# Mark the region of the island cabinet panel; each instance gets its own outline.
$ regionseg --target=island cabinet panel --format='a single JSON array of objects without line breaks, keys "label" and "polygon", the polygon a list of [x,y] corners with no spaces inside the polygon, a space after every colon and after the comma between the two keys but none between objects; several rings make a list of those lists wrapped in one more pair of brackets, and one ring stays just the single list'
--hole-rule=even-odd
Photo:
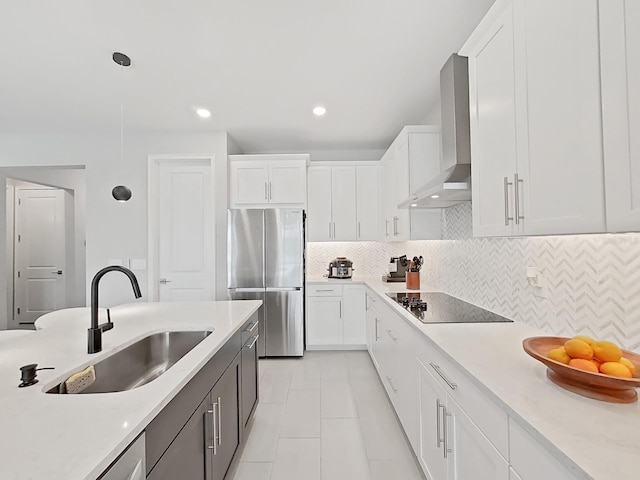
[{"label": "island cabinet panel", "polygon": [[[244,369],[242,365],[243,358],[242,351],[244,346],[253,343],[252,349],[255,353],[255,342],[243,341],[244,332],[251,332],[258,319],[256,312],[245,324],[215,355],[146,428],[146,459],[148,478],[154,480],[178,478],[182,480],[223,480],[242,441],[245,426],[249,423],[258,394],[256,389],[248,388],[249,385],[257,385],[256,355],[247,359]],[[252,405],[248,412],[243,405]],[[246,403],[242,395],[248,396]]]}]

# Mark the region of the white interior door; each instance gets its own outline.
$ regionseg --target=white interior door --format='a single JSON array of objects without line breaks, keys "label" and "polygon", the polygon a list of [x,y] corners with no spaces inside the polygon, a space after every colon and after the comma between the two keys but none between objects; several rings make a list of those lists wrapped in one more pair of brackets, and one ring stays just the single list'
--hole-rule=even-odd
[{"label": "white interior door", "polygon": [[213,296],[213,259],[212,252],[213,232],[212,228],[211,181],[210,165],[185,165],[168,164],[159,166],[159,243],[158,247],[159,261],[158,289],[160,301],[190,301],[211,300]]},{"label": "white interior door", "polygon": [[66,260],[64,191],[59,189],[49,189],[37,190],[16,188],[14,245],[15,253],[14,283],[15,287],[14,318],[18,324],[32,324],[40,315],[66,307],[65,282],[65,264]]}]

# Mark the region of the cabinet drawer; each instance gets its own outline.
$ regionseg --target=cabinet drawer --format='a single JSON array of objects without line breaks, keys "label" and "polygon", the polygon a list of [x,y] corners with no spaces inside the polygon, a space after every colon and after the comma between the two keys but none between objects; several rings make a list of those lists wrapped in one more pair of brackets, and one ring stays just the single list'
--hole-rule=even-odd
[{"label": "cabinet drawer", "polygon": [[422,341],[418,349],[418,356],[446,390],[449,395],[453,398],[490,441],[504,458],[509,458],[509,430],[507,414],[489,398],[467,377],[428,342]]},{"label": "cabinet drawer", "polygon": [[528,433],[513,419],[509,417],[510,457],[510,462],[512,467],[522,480],[538,480],[557,479],[570,480],[584,478],[571,472],[568,468],[563,465],[533,437]]},{"label": "cabinet drawer", "polygon": [[312,284],[307,284],[307,296],[316,296],[314,297],[323,296],[339,296],[341,297],[343,293],[343,289],[342,285]]}]

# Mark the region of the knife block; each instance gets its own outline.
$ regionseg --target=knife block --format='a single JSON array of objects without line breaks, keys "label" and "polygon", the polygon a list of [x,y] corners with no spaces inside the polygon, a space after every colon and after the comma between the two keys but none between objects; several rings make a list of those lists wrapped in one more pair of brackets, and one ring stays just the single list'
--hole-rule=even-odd
[{"label": "knife block", "polygon": [[418,272],[406,272],[406,285],[407,289],[414,290],[419,290],[420,288],[420,273]]}]

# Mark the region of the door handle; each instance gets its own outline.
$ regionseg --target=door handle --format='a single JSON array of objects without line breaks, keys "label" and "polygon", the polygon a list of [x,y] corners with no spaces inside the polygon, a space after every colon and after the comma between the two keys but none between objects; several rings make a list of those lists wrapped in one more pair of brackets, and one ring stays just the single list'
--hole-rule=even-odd
[{"label": "door handle", "polygon": [[520,220],[524,220],[524,216],[520,216],[520,201],[519,199],[520,185],[518,185],[524,181],[518,177],[520,176],[516,173],[514,176],[514,185],[515,207],[515,222],[517,226]]},{"label": "door handle", "polygon": [[397,342],[397,337],[394,336],[391,331],[387,329],[386,332],[388,336],[389,336],[392,341]]},{"label": "door handle", "polygon": [[504,207],[505,209],[504,214],[505,226],[508,226],[510,221],[514,218],[509,216],[508,195],[508,187],[513,184],[512,183],[508,181],[508,177],[504,177],[503,181],[504,189]]},{"label": "door handle", "polygon": [[451,414],[447,412],[447,408],[443,404],[442,408],[443,412],[442,420],[443,424],[443,455],[445,459],[448,457],[448,454],[453,452],[453,450],[449,448],[448,441],[448,431],[447,418],[451,416]]},{"label": "door handle", "polygon": [[59,270],[51,272],[53,274],[62,275],[63,273],[63,271],[62,270]]},{"label": "door handle", "polygon": [[272,198],[272,184],[273,183],[269,182],[269,200],[273,199]]},{"label": "door handle", "polygon": [[389,222],[390,224],[389,220],[385,220],[385,235],[388,236],[389,234]]},{"label": "door handle", "polygon": [[331,222],[329,222],[329,238],[332,238],[332,233]]},{"label": "door handle", "polygon": [[441,433],[441,424],[440,409],[445,407],[444,406],[444,405],[440,403],[440,399],[436,399],[436,416],[437,424],[436,445],[439,449],[442,443]]},{"label": "door handle", "polygon": [[160,278],[159,281],[160,284],[164,284],[171,283],[171,281],[166,279],[167,278]]},{"label": "door handle", "polygon": [[212,445],[207,445],[207,449],[212,449],[215,456],[217,453],[216,430],[217,430],[216,419],[216,408],[217,404],[213,404],[209,410],[208,409],[206,413],[212,416],[211,421],[211,426],[212,430],[211,437]]},{"label": "door handle", "polygon": [[221,445],[221,439],[222,441],[221,432],[221,399],[219,396],[217,399],[217,416],[218,422],[217,420],[218,426],[217,424],[218,432],[218,445]]}]

